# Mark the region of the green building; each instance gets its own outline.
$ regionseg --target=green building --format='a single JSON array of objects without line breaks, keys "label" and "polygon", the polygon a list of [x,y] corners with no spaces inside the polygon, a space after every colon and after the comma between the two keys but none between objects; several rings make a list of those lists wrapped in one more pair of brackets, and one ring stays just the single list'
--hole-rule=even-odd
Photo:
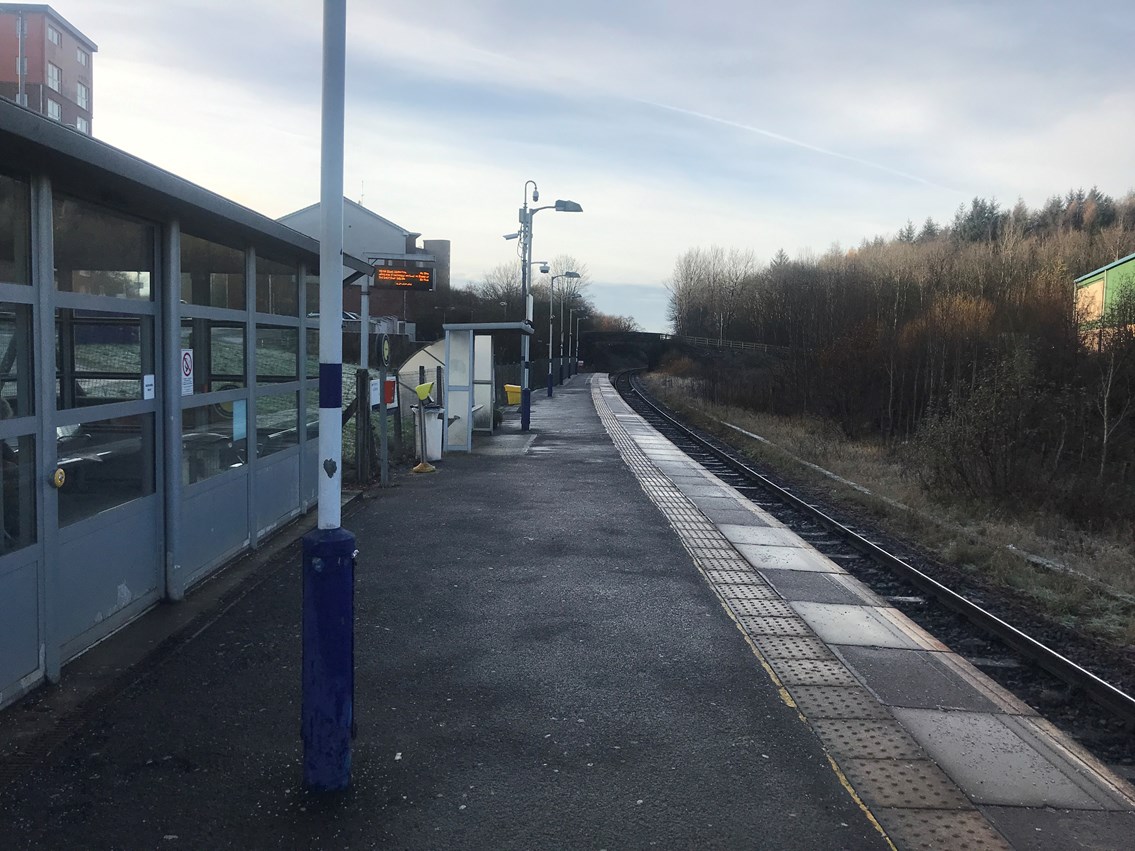
[{"label": "green building", "polygon": [[1117,304],[1122,293],[1127,292],[1135,292],[1135,254],[1131,254],[1076,279],[1076,305],[1081,318],[1081,323],[1088,326],[1097,326],[1106,313]]}]

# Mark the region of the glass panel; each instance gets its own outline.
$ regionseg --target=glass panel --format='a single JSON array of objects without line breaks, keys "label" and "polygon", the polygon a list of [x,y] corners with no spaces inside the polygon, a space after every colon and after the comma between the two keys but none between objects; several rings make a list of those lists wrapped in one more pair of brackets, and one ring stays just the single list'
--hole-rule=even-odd
[{"label": "glass panel", "polygon": [[30,243],[30,198],[28,184],[0,174],[0,282],[30,284],[30,265],[29,261]]},{"label": "glass panel", "polygon": [[298,444],[298,393],[287,393],[258,398],[256,404],[257,449],[258,457],[262,457]]},{"label": "glass panel", "polygon": [[306,312],[309,317],[318,317],[319,308],[319,275],[306,275],[306,291],[305,295],[306,305]]},{"label": "glass panel", "polygon": [[298,354],[299,330],[295,328],[286,328],[258,325],[256,331],[257,383],[267,383],[297,381],[299,360]]},{"label": "glass panel", "polygon": [[34,414],[32,385],[31,306],[0,302],[0,419]]},{"label": "glass panel", "polygon": [[306,378],[319,378],[319,333],[318,329],[307,329],[306,332]]},{"label": "glass panel", "polygon": [[279,315],[298,316],[298,277],[296,265],[282,263],[257,256],[256,261],[256,311]]},{"label": "glass panel", "polygon": [[218,244],[182,232],[181,237],[181,299],[183,303],[241,310],[246,308],[245,265],[245,253],[241,250]]},{"label": "glass panel", "polygon": [[0,466],[0,503],[3,519],[3,535],[0,541],[0,554],[24,547],[36,541],[35,494],[33,490],[35,470],[34,439],[30,434],[18,437],[0,440],[2,459]]},{"label": "glass panel", "polygon": [[60,526],[67,525],[152,493],[155,489],[154,460],[154,414],[140,414],[57,428],[57,464],[66,474],[65,484],[58,490]]},{"label": "glass panel", "polygon": [[153,373],[152,362],[146,353],[150,347],[143,342],[151,337],[152,318],[133,315],[63,309],[57,309],[56,316],[57,407],[63,409],[142,399],[142,377],[144,373]]},{"label": "glass panel", "polygon": [[247,462],[247,403],[244,399],[233,402],[189,408],[183,411],[182,436],[183,445],[182,484],[187,485],[202,481],[227,470],[242,466]]},{"label": "glass panel", "polygon": [[318,384],[313,382],[308,384],[308,391],[306,401],[306,438],[309,440],[314,440],[318,438],[319,428],[319,401]]},{"label": "glass panel", "polygon": [[56,286],[60,291],[146,300],[151,299],[151,283],[154,270],[155,227],[121,217],[106,210],[73,199],[57,198],[53,206],[53,222]]},{"label": "glass panel", "polygon": [[182,319],[180,348],[193,350],[194,393],[228,390],[245,387],[244,373],[245,363],[245,326],[240,323],[201,319]]}]

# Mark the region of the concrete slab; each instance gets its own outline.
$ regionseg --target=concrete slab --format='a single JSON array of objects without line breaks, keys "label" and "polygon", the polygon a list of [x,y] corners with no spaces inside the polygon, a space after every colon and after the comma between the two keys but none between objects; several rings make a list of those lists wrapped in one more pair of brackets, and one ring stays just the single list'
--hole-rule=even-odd
[{"label": "concrete slab", "polygon": [[792,606],[813,629],[820,638],[828,644],[855,645],[917,649],[944,649],[940,644],[911,630],[891,617],[886,609],[875,607],[803,602],[793,602]]},{"label": "concrete slab", "polygon": [[834,572],[840,570],[836,564],[813,549],[794,545],[752,545],[735,543],[736,548],[749,564],[760,570],[771,570]]},{"label": "concrete slab", "polygon": [[882,606],[883,602],[875,595],[850,577],[843,574],[801,570],[772,569],[760,572],[765,578],[786,600],[800,602],[812,602],[834,604]]},{"label": "concrete slab", "polygon": [[961,709],[978,712],[992,712],[999,709],[998,705],[964,679],[944,661],[946,654],[933,652],[874,647],[838,646],[832,648],[881,701],[891,706],[937,709]]},{"label": "concrete slab", "polygon": [[1119,849],[1135,845],[1135,812],[1091,812],[1056,809],[1024,809],[1016,807],[979,807],[981,813],[1008,839],[1016,851],[1063,851],[1074,848],[1093,849]]},{"label": "concrete slab", "polygon": [[1094,778],[1046,741],[1023,718],[968,712],[893,708],[894,715],[937,763],[955,780],[972,801],[980,805],[993,805],[1098,810],[1119,810],[1127,807],[1114,790],[1103,788]]},{"label": "concrete slab", "polygon": [[769,527],[729,524],[721,524],[718,529],[730,542],[736,545],[756,545],[790,547],[803,547],[807,546],[797,535],[782,527]]}]

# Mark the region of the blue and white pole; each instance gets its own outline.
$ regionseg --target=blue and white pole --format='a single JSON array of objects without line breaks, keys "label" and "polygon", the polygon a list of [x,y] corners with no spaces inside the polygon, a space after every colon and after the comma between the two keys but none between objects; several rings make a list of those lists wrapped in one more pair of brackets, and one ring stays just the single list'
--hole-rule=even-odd
[{"label": "blue and white pole", "polygon": [[303,537],[302,686],[301,731],[304,746],[303,785],[311,791],[344,790],[350,783],[354,672],[353,592],[356,550],[354,534],[341,528],[342,406],[342,338],[340,330],[342,307],[344,107],[346,0],[324,0],[321,153],[320,308],[319,366],[319,421],[318,528]]}]

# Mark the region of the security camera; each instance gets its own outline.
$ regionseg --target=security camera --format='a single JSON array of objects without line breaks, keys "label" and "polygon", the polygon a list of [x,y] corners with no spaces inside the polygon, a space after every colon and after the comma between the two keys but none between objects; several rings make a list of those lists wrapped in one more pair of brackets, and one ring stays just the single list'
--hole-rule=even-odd
[{"label": "security camera", "polygon": [[540,273],[544,274],[548,274],[550,270],[548,264],[540,264],[539,269]]},{"label": "security camera", "polygon": [[539,202],[539,194],[538,189],[534,187],[532,194],[532,198],[533,202]]}]

